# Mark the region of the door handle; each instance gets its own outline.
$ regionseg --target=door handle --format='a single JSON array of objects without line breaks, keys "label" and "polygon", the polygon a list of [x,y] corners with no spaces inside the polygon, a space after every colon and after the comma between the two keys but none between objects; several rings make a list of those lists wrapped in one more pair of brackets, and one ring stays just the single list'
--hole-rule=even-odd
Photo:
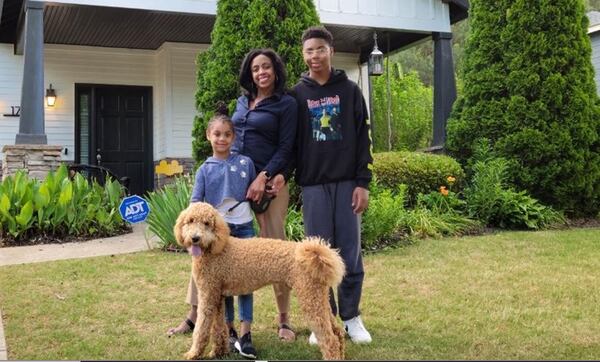
[{"label": "door handle", "polygon": [[101,156],[100,152],[101,150],[99,147],[97,150],[96,160],[97,158],[97,165],[100,165],[101,163]]}]

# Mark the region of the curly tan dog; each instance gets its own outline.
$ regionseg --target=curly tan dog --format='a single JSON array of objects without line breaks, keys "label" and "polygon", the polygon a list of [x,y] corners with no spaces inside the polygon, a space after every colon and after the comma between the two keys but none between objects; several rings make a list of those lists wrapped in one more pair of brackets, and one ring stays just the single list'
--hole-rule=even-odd
[{"label": "curly tan dog", "polygon": [[197,359],[201,357],[209,340],[209,330],[212,335],[213,347],[208,357],[213,358],[224,355],[228,351],[227,332],[224,320],[224,296],[242,295],[250,293],[266,285],[276,283],[284,284],[295,291],[301,308],[311,328],[315,333],[324,359],[344,360],[344,333],[331,312],[328,299],[329,288],[337,286],[341,281],[345,271],[344,263],[336,251],[328,247],[322,239],[308,238],[300,243],[273,239],[259,238],[240,239],[231,237],[229,228],[217,211],[210,204],[198,202],[192,204],[180,214],[174,227],[174,232],[178,243],[184,247],[191,248],[193,257],[192,269],[198,292],[198,315],[192,339],[192,345],[189,351],[184,355],[186,359]]}]

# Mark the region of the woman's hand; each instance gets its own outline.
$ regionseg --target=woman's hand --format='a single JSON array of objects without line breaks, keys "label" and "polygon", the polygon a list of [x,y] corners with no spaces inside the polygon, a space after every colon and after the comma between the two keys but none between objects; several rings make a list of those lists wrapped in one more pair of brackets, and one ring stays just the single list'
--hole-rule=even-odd
[{"label": "woman's hand", "polygon": [[265,191],[266,184],[268,180],[267,179],[265,172],[260,172],[255,179],[251,184],[247,191],[246,198],[252,200],[256,202],[260,201]]},{"label": "woman's hand", "polygon": [[266,187],[266,191],[269,195],[276,196],[280,190],[284,187],[285,183],[285,180],[282,174],[276,174],[272,179],[267,182]]}]

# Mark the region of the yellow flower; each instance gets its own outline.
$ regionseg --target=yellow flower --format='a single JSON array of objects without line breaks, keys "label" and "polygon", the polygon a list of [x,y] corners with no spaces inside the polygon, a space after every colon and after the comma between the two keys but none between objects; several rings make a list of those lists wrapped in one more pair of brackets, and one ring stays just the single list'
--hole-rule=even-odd
[{"label": "yellow flower", "polygon": [[447,180],[449,184],[453,184],[456,180],[456,178],[452,176],[448,176],[447,179]]},{"label": "yellow flower", "polygon": [[444,186],[440,186],[439,192],[444,196],[447,196],[448,195],[448,191],[446,187]]}]

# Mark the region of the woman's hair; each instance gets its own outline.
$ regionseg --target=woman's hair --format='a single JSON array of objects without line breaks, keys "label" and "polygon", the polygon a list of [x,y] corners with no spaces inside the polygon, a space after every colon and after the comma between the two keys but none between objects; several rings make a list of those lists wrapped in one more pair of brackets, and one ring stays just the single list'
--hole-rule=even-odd
[{"label": "woman's hair", "polygon": [[219,101],[217,104],[215,115],[208,121],[206,130],[207,134],[215,123],[220,122],[227,124],[234,132],[234,127],[233,123],[231,119],[227,114],[227,107],[223,101]]},{"label": "woman's hair", "polygon": [[308,28],[303,32],[301,40],[303,45],[306,40],[316,38],[325,40],[325,41],[329,46],[333,46],[333,36],[325,27],[321,26],[314,26]]},{"label": "woman's hair", "polygon": [[283,93],[285,89],[287,79],[285,65],[277,53],[271,49],[253,49],[247,53],[243,61],[240,69],[239,80],[240,85],[244,91],[245,94],[251,97],[255,97],[257,94],[257,88],[253,80],[251,67],[253,59],[260,55],[265,55],[270,59],[273,66],[275,77],[275,86],[274,93]]}]

